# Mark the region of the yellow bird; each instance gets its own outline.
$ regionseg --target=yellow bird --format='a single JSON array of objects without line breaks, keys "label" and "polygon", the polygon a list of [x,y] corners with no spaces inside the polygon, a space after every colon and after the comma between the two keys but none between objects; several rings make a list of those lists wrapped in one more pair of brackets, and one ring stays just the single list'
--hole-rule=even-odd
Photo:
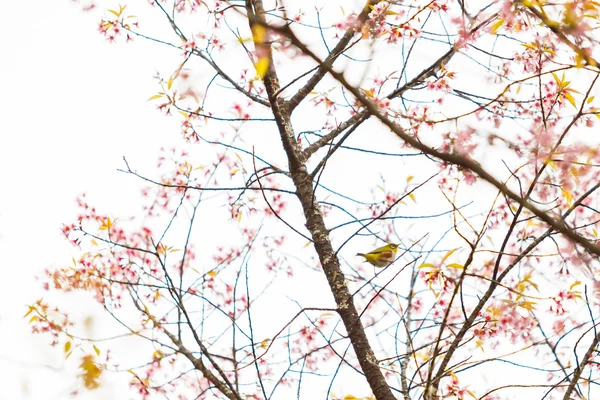
[{"label": "yellow bird", "polygon": [[389,243],[384,246],[378,248],[366,254],[362,253],[358,253],[355,255],[364,257],[366,261],[376,267],[385,267],[391,264],[395,260],[398,249],[398,244]]}]

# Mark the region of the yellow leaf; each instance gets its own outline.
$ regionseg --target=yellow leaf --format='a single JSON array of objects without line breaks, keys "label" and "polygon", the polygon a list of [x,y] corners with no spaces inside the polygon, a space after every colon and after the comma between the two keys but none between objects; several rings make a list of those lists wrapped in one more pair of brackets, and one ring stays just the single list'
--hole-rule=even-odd
[{"label": "yellow leaf", "polygon": [[167,88],[170,90],[172,86],[173,82],[173,78],[174,77],[170,76],[167,84]]},{"label": "yellow leaf", "polygon": [[371,89],[362,89],[363,93],[368,97],[372,99],[373,98],[375,97],[375,91],[372,87]]},{"label": "yellow leaf", "polygon": [[160,98],[164,95],[163,94],[159,94],[161,93],[154,95],[150,97],[147,101],[149,101]]},{"label": "yellow leaf", "polygon": [[518,302],[517,305],[518,306],[525,309],[530,310],[535,310],[535,302],[527,301],[520,301],[522,302]]},{"label": "yellow leaf", "polygon": [[453,250],[448,251],[443,258],[442,257],[441,263],[445,263],[443,262],[452,255],[456,250],[457,249],[453,249]]},{"label": "yellow leaf", "polygon": [[239,211],[238,210],[237,217],[237,221],[240,222],[241,222],[242,218],[242,213]]},{"label": "yellow leaf", "polygon": [[33,315],[29,321],[29,323],[31,323],[37,320],[38,318],[35,314],[34,317]]},{"label": "yellow leaf", "polygon": [[489,30],[491,34],[496,34],[499,29],[504,23],[505,22],[504,19],[500,18],[493,24],[491,25],[490,30]]},{"label": "yellow leaf", "polygon": [[[398,15],[398,13],[388,9],[385,11],[385,15]],[[375,11],[375,7],[373,5],[369,4],[369,8],[373,11]]]},{"label": "yellow leaf", "polygon": [[113,14],[117,17],[120,17],[120,12],[118,12],[114,10],[109,9],[106,11],[108,11]]},{"label": "yellow leaf", "polygon": [[102,221],[102,225],[99,228],[99,230],[110,230],[113,224],[113,221],[108,217]]},{"label": "yellow leaf", "polygon": [[414,194],[413,193],[409,193],[409,196],[411,200],[416,203],[416,199]]},{"label": "yellow leaf", "polygon": [[254,65],[258,75],[260,78],[264,78],[268,71],[270,63],[268,56],[264,56],[259,58],[255,65]]},{"label": "yellow leaf", "polygon": [[564,188],[561,188],[561,190],[565,198],[565,199],[569,205],[572,204],[573,200],[573,196],[570,191]]},{"label": "yellow leaf", "polygon": [[537,284],[531,281],[528,281],[532,287],[538,291],[539,293],[539,288]]},{"label": "yellow leaf", "polygon": [[484,353],[484,349],[483,346],[484,342],[482,340],[478,339],[477,339],[475,344],[477,348],[480,348]]},{"label": "yellow leaf", "polygon": [[263,340],[260,345],[261,348],[265,349],[270,341],[270,340],[271,339],[267,338]]},{"label": "yellow leaf", "polygon": [[586,104],[587,102],[588,104],[592,102],[594,100],[595,96],[591,96],[586,100]]},{"label": "yellow leaf", "polygon": [[252,31],[252,37],[255,44],[258,45],[265,43],[267,35],[267,32],[264,26],[259,24],[253,24],[251,29]]},{"label": "yellow leaf", "polygon": [[414,179],[414,176],[411,175],[406,178],[406,182],[409,183]]},{"label": "yellow leaf", "polygon": [[419,269],[426,268],[430,268],[434,267],[434,265],[430,263],[425,263],[421,265],[417,268]]},{"label": "yellow leaf", "polygon": [[93,348],[95,352],[98,356],[100,355],[100,351],[98,347],[95,345],[93,345]]},{"label": "yellow leaf", "polygon": [[101,368],[96,364],[94,360],[94,356],[90,354],[82,357],[82,361],[79,367],[83,371],[78,375],[82,378],[84,385],[87,389],[97,389],[100,385],[99,379],[102,372]]},{"label": "yellow leaf", "polygon": [[160,359],[164,357],[164,353],[160,350],[157,350],[153,353],[152,358],[155,360]]},{"label": "yellow leaf", "polygon": [[571,290],[575,287],[581,284],[581,282],[580,281],[576,281],[570,286],[569,290]]},{"label": "yellow leaf", "polygon": [[581,68],[585,65],[585,61],[583,57],[578,53],[575,56],[575,64],[576,68]]},{"label": "yellow leaf", "polygon": [[566,98],[573,107],[577,108],[574,97],[568,92],[563,92],[564,97]]},{"label": "yellow leaf", "polygon": [[207,274],[212,277],[213,277],[217,276],[217,272],[214,270],[212,270],[207,273]]},{"label": "yellow leaf", "polygon": [[28,310],[26,314],[22,317],[25,318],[30,314],[36,309],[34,306],[28,306]]},{"label": "yellow leaf", "polygon": [[68,341],[64,344],[64,352],[67,353],[70,351],[71,347],[71,343],[72,342]]},{"label": "yellow leaf", "polygon": [[553,71],[552,75],[554,79],[559,86],[560,87],[562,87],[562,81]]},{"label": "yellow leaf", "polygon": [[464,266],[460,264],[456,263],[450,263],[452,264],[448,264],[447,267],[457,269],[464,269]]}]

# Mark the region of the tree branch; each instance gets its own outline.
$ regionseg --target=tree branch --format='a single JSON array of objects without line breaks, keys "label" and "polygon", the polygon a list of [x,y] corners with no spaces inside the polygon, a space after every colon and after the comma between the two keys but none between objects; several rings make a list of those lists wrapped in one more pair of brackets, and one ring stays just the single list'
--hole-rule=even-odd
[{"label": "tree branch", "polygon": [[[458,53],[458,48],[454,46],[428,67],[423,70],[411,80],[401,87],[389,93],[385,98],[392,99],[400,96],[420,83],[424,80],[436,74],[443,65],[447,65],[454,55]],[[343,122],[336,128],[305,149],[303,151],[305,158],[308,158],[326,144],[350,127],[358,126],[368,119],[372,114],[370,110],[366,108],[355,114],[347,120]],[[469,34],[473,34],[486,25],[497,16],[494,14],[470,30]],[[280,28],[270,26],[269,28],[276,30],[280,30]],[[293,34],[289,27],[286,27],[286,30]],[[330,67],[326,70],[330,72],[334,70]],[[315,59],[314,55],[310,56]]]},{"label": "tree branch", "polygon": [[[367,338],[366,333],[359,316],[338,259],[333,249],[321,210],[313,195],[312,179],[307,170],[305,159],[295,138],[295,134],[290,121],[290,109],[277,95],[279,84],[272,58],[271,47],[267,43],[256,44],[259,50],[270,59],[269,67],[264,78],[265,86],[277,124],[283,146],[289,162],[289,172],[296,188],[296,194],[301,203],[305,216],[306,226],[312,237],[313,243],[337,306],[339,314],[343,322],[362,370],[373,393],[378,400],[396,400],[379,367],[376,358]],[[257,23],[268,28],[261,0],[245,0],[250,27]]]},{"label": "tree branch", "polygon": [[[288,102],[289,110],[291,114],[295,109],[315,87],[327,73],[327,68],[332,67],[337,58],[346,51],[346,48],[356,33],[356,25],[351,25],[346,31],[343,37],[331,51],[323,62],[324,63],[318,65],[318,69],[312,77],[308,81]],[[362,26],[365,21],[366,21],[371,10],[370,6],[373,6],[380,2],[380,0],[367,0],[367,2],[358,16],[356,24]]]},{"label": "tree branch", "polygon": [[[391,121],[380,112],[377,105],[372,102],[356,88],[348,82],[343,74],[329,68],[329,73],[359,100],[370,114],[374,116],[390,129],[396,136],[411,146],[429,155],[446,162],[471,171],[498,189],[506,196],[530,211],[541,220],[558,232],[584,248],[591,254],[600,256],[600,247],[578,234],[562,220],[558,220],[539,209],[531,203],[511,190],[503,183],[486,170],[477,162],[467,156],[454,153],[447,153],[428,146],[406,132],[402,127]],[[303,44],[288,27],[269,27],[283,32],[292,40],[293,44],[312,57],[318,63],[320,59]]]}]

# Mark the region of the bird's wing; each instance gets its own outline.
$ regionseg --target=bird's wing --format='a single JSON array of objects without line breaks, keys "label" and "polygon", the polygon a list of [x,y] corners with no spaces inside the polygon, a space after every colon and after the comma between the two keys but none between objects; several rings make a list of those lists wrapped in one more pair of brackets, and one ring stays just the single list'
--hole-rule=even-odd
[{"label": "bird's wing", "polygon": [[379,255],[381,259],[394,259],[394,253],[391,251],[382,251],[384,252],[380,252]]},{"label": "bird's wing", "polygon": [[385,246],[383,246],[378,248],[368,253],[371,254],[379,254],[388,251],[390,251],[388,247],[387,249],[387,245]]}]

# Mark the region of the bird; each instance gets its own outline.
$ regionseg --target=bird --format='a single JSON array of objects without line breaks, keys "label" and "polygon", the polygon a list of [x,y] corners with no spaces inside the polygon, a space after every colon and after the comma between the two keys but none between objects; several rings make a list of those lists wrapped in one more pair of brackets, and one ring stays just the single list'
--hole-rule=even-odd
[{"label": "bird", "polygon": [[391,264],[395,259],[398,250],[399,244],[389,243],[384,246],[375,249],[370,252],[366,253],[358,253],[355,255],[364,257],[365,260],[374,266],[380,268],[385,267]]}]

